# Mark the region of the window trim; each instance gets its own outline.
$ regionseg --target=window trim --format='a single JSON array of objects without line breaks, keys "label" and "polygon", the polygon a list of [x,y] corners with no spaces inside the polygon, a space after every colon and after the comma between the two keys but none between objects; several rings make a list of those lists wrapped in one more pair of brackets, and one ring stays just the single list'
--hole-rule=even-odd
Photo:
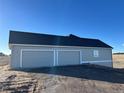
[{"label": "window trim", "polygon": [[99,50],[94,50],[93,53],[94,58],[95,57],[99,57]]}]

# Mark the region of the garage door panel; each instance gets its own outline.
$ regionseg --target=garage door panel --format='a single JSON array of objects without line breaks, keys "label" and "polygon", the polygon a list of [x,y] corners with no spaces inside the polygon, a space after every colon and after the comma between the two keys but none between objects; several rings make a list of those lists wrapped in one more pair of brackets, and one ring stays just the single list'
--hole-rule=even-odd
[{"label": "garage door panel", "polygon": [[54,60],[54,52],[52,51],[23,51],[22,54],[22,66],[25,67],[32,67],[30,68],[35,67],[40,67],[49,66],[53,66]]},{"label": "garage door panel", "polygon": [[80,52],[78,51],[58,51],[58,65],[71,65],[80,64]]}]

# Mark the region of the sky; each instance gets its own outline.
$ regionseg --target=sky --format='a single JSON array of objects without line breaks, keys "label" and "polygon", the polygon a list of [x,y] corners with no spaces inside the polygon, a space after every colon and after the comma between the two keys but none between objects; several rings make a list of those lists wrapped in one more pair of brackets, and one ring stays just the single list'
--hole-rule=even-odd
[{"label": "sky", "polygon": [[6,54],[10,54],[11,52],[8,46],[9,34],[9,30],[22,31],[28,32],[43,33],[47,34],[64,35],[75,34],[75,35],[86,38],[94,38],[99,39],[112,46],[113,48],[113,52],[124,52],[124,0],[0,0],[0,51],[6,53]]}]

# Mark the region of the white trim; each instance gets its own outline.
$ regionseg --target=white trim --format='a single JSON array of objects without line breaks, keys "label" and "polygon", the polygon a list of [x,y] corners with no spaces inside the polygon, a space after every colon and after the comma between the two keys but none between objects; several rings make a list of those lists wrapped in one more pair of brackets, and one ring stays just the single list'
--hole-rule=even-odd
[{"label": "white trim", "polygon": [[84,63],[82,61],[82,51],[80,51],[80,64]]},{"label": "white trim", "polygon": [[68,50],[64,50],[62,49],[60,50],[60,49],[56,51],[82,51],[80,50],[70,50],[72,49]]},{"label": "white trim", "polygon": [[54,55],[53,53],[54,57],[54,60],[53,67],[55,63],[55,50],[51,49],[21,49],[20,56],[20,67],[22,68],[23,67],[22,63],[23,65],[22,59],[23,55],[22,57],[22,52],[25,51],[53,51]]},{"label": "white trim", "polygon": [[27,44],[14,44],[10,43],[9,46],[10,50],[13,45],[20,46],[35,46],[48,47],[69,47],[82,48],[100,48],[101,49],[102,48],[107,49],[111,49],[113,48],[100,47],[90,47],[78,46],[65,46],[53,45],[39,45]]},{"label": "white trim", "polygon": [[54,51],[54,49],[20,49],[23,51]]},{"label": "white trim", "polygon": [[108,62],[112,62],[112,60],[100,60],[98,61],[83,61],[83,63],[95,63]]},{"label": "white trim", "polygon": [[58,67],[58,49],[56,52],[56,63]]},{"label": "white trim", "polygon": [[93,50],[93,56],[95,57],[99,57],[99,50]]},{"label": "white trim", "polygon": [[55,53],[56,53],[54,49],[54,65],[53,63],[54,67],[56,65],[55,60]]},{"label": "white trim", "polygon": [[54,61],[53,66],[57,66],[56,65],[58,66],[59,65],[58,58],[58,52],[61,51],[79,51],[80,63],[81,64],[82,63],[82,59],[81,50],[67,50],[53,49],[21,49],[20,56],[20,65],[21,69],[23,66],[22,57],[23,57],[22,52],[25,51],[53,51],[54,53]]},{"label": "white trim", "polygon": [[21,49],[20,56],[20,66],[22,69],[23,64],[22,66],[22,51]]}]

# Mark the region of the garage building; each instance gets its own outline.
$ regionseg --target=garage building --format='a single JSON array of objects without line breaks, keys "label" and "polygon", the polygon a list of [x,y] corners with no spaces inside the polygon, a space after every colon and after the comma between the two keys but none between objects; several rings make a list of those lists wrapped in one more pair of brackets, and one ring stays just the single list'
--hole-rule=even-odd
[{"label": "garage building", "polygon": [[11,60],[10,64],[11,68],[15,69],[18,68],[29,68],[48,67],[56,66],[73,65],[77,65],[85,63],[88,63],[112,67],[112,47],[101,41],[97,39],[82,38],[71,34],[67,36],[62,36],[45,34],[33,33],[28,32],[10,31],[9,42],[9,46],[11,50]]}]

